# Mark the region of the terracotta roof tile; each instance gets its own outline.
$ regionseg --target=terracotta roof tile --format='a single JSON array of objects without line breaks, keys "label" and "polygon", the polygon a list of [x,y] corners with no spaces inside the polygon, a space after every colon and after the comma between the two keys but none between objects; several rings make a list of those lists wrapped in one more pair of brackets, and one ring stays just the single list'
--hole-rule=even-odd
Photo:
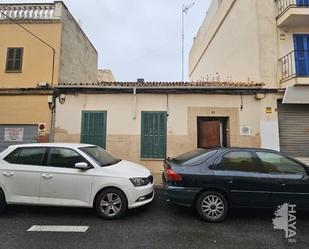
[{"label": "terracotta roof tile", "polygon": [[264,83],[246,82],[98,82],[96,83],[60,83],[59,86],[76,87],[115,87],[119,88],[124,87],[149,88],[180,88],[184,87],[193,88],[261,88],[266,85]]}]

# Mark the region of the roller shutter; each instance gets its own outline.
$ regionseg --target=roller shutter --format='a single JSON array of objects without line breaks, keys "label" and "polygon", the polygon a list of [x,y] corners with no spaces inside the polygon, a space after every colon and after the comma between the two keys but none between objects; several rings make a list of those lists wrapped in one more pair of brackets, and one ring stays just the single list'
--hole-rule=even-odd
[{"label": "roller shutter", "polygon": [[294,157],[309,158],[309,105],[305,104],[304,105],[290,104],[282,104],[280,100],[278,103],[279,133],[280,137],[280,147],[282,152]]},{"label": "roller shutter", "polygon": [[36,143],[37,142],[38,132],[38,126],[36,125],[0,125],[0,152],[7,148],[8,146],[18,144],[32,143]]}]

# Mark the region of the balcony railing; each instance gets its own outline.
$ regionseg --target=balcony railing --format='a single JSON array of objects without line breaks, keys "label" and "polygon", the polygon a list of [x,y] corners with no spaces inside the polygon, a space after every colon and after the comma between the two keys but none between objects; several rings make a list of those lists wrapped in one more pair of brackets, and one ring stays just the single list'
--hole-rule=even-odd
[{"label": "balcony railing", "polygon": [[[13,19],[55,19],[54,12],[55,8],[55,4],[3,4],[1,5],[0,6],[0,20],[3,20],[8,19],[7,16]],[[1,12],[3,13],[5,14],[1,14]]]},{"label": "balcony railing", "polygon": [[296,7],[302,8],[305,7],[309,7],[309,0],[278,0],[279,13],[279,17],[280,16],[286,12],[289,8]]},{"label": "balcony railing", "polygon": [[280,59],[282,70],[282,80],[284,80],[288,79],[292,77],[309,77],[309,50],[295,50],[286,55]]}]

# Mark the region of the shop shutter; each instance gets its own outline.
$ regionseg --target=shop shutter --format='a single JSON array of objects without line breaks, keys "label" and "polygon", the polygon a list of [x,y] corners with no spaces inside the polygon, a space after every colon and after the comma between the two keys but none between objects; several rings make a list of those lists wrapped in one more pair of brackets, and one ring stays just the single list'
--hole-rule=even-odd
[{"label": "shop shutter", "polygon": [[305,104],[283,104],[279,101],[278,106],[279,132],[280,140],[280,148],[282,152],[294,157],[306,158],[309,157],[309,105]]},{"label": "shop shutter", "polygon": [[8,146],[18,144],[32,143],[36,143],[37,142],[38,132],[38,125],[0,125],[0,152],[7,148]]}]

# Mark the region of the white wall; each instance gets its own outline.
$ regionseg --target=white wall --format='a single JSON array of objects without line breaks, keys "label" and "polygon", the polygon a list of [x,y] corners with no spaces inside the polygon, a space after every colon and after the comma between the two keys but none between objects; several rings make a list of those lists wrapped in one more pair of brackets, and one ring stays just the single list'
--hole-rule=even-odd
[{"label": "white wall", "polygon": [[[216,76],[220,74],[220,80],[225,82],[230,75],[234,81],[246,81],[249,79],[257,82],[261,81],[260,73],[259,56],[258,22],[257,20],[256,1],[250,0],[239,0],[234,3],[230,3],[230,12],[228,13],[226,18],[211,42],[207,46],[207,43],[201,42],[202,38],[197,38],[191,51],[190,58],[190,70],[192,73],[190,77],[191,81],[200,81],[207,80],[207,75],[209,76],[208,80],[216,80]],[[213,18],[213,26],[219,26],[222,20],[218,21]],[[223,5],[223,2],[216,15],[224,15],[220,12]],[[203,55],[201,51],[207,47],[207,49]],[[195,58],[202,56],[199,62]],[[213,28],[208,31],[212,33],[214,28]],[[226,6],[225,11],[229,10]]]},{"label": "white wall", "polygon": [[[263,100],[256,100],[254,95],[243,96],[243,102],[239,95],[229,95],[175,94],[170,94],[167,101],[167,94],[137,94],[136,119],[134,119],[134,107],[133,94],[100,94],[96,95],[82,94],[76,95],[67,95],[65,105],[57,103],[56,126],[72,134],[80,134],[81,128],[81,111],[86,110],[96,111],[95,110],[107,111],[107,133],[110,135],[140,135],[141,111],[168,111],[168,133],[171,135],[188,135],[188,108],[201,107],[208,107],[235,108],[239,109],[239,125],[252,127],[253,135],[260,135],[260,121],[276,121],[277,116],[275,112],[271,115],[265,115],[266,106],[271,106],[275,111],[276,107],[276,97],[269,96]],[[242,112],[240,109],[242,102],[243,106]]]}]

